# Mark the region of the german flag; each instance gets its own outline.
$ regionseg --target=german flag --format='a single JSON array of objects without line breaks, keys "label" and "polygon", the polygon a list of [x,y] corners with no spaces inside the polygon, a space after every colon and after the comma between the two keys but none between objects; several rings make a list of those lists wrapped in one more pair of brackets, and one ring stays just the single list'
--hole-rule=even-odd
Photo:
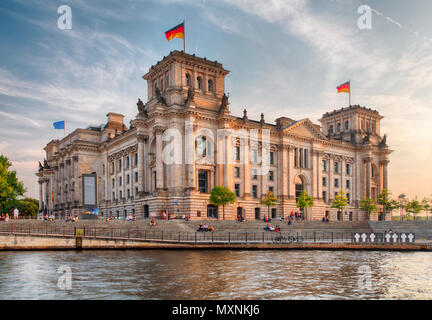
[{"label": "german flag", "polygon": [[350,81],[349,81],[345,83],[344,83],[337,87],[337,93],[344,92],[345,92],[349,93],[350,91]]},{"label": "german flag", "polygon": [[180,24],[165,32],[166,37],[168,41],[169,41],[174,38],[179,38],[184,39],[184,22]]}]

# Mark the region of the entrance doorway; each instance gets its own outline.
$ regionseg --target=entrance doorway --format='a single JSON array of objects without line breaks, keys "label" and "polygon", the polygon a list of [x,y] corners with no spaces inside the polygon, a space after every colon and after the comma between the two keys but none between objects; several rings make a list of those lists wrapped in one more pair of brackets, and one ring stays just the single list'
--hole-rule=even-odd
[{"label": "entrance doorway", "polygon": [[207,217],[209,218],[213,218],[218,219],[218,207],[210,204],[211,205],[207,205]]},{"label": "entrance doorway", "polygon": [[255,218],[256,220],[260,220],[261,219],[260,214],[260,208],[255,208]]},{"label": "entrance doorway", "polygon": [[237,207],[237,215],[238,219],[240,216],[240,220],[243,216],[244,218],[243,213],[243,208],[241,207]]},{"label": "entrance doorway", "polygon": [[147,219],[149,218],[149,205],[144,205],[144,218]]},{"label": "entrance doorway", "polygon": [[304,191],[304,181],[302,177],[301,176],[297,176],[295,180],[295,188],[296,202],[301,192]]}]

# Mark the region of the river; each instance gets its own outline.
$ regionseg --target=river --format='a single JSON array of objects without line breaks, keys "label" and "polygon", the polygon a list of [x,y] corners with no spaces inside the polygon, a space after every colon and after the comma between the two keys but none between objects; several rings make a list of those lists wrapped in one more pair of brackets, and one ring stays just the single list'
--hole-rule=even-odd
[{"label": "river", "polygon": [[[114,251],[44,251],[0,252],[0,299],[7,299],[432,299],[432,253],[424,252],[344,251],[235,251],[228,250],[206,251],[118,250]],[[58,273],[59,268],[72,273]],[[69,276],[71,288],[66,285]]]}]

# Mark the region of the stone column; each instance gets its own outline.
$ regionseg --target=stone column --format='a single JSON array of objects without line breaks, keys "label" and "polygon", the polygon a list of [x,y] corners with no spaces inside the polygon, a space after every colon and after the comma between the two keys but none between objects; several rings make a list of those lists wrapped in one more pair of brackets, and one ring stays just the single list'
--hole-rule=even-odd
[{"label": "stone column", "polygon": [[286,183],[288,184],[288,194],[290,199],[295,199],[295,193],[294,174],[294,147],[292,146],[288,146],[288,178]]},{"label": "stone column", "polygon": [[241,138],[243,139],[241,145],[243,148],[240,149],[241,159],[243,163],[243,169],[244,189],[244,198],[250,198],[251,196],[251,177],[252,171],[251,173],[250,158],[250,152],[249,137],[245,138]]},{"label": "stone column", "polygon": [[278,180],[280,200],[285,201],[288,199],[288,186],[289,182],[288,175],[288,164],[289,146],[287,145],[281,145],[278,154],[279,154],[278,165],[278,174],[279,178]]},{"label": "stone column", "polygon": [[43,183],[42,179],[40,179],[38,180],[39,186],[39,210],[40,212],[43,208]]},{"label": "stone column", "polygon": [[384,160],[383,162],[382,160],[383,170],[383,189],[388,189],[388,168],[389,160]]},{"label": "stone column", "polygon": [[364,161],[366,165],[366,197],[370,198],[371,196],[371,158],[369,157],[364,160]]},{"label": "stone column", "polygon": [[163,171],[162,146],[162,138],[163,128],[157,127],[154,130],[154,134],[156,138],[156,164],[155,162],[156,168],[156,191],[163,189]]},{"label": "stone column", "polygon": [[232,166],[233,162],[232,155],[232,141],[231,134],[228,134],[225,138],[226,149],[225,152],[225,156],[224,177],[224,186],[228,187],[231,191],[233,188],[233,183],[232,185],[233,180],[233,176],[232,171],[233,173]]},{"label": "stone column", "polygon": [[330,204],[331,202],[331,200],[333,200],[335,196],[334,195],[334,172],[334,156],[332,155],[331,154],[329,159],[328,178],[328,199]]},{"label": "stone column", "polygon": [[318,192],[319,186],[319,161],[319,151],[314,149],[312,149],[310,153],[311,157],[310,162],[312,166],[312,177],[311,181],[312,185],[312,192],[311,196],[317,198],[318,200],[319,196],[319,190]]}]

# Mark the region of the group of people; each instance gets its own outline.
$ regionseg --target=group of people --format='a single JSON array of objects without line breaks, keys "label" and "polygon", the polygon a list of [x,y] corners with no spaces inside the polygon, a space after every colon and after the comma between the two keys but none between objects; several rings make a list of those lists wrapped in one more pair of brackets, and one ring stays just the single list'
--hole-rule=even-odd
[{"label": "group of people", "polygon": [[51,213],[49,216],[47,213],[46,213],[43,219],[43,220],[52,222],[53,221],[55,220],[55,215]]},{"label": "group of people", "polygon": [[71,213],[68,213],[66,220],[66,222],[78,222],[78,214],[75,214],[75,216],[72,216]]},{"label": "group of people", "polygon": [[322,218],[322,222],[327,223],[329,222],[329,218],[327,216]]},{"label": "group of people", "polygon": [[212,232],[214,229],[212,225],[202,224],[200,224],[197,230],[198,231],[208,232]]},{"label": "group of people", "polygon": [[[6,215],[3,215],[3,212],[0,216],[0,221],[8,222],[10,218],[9,219],[9,215],[7,212]],[[19,211],[16,207],[13,211],[13,219],[16,220],[19,218]]]},{"label": "group of people", "polygon": [[279,225],[274,226],[276,227],[271,227],[270,224],[266,224],[266,227],[265,225],[264,230],[269,231],[271,231],[280,232],[281,230],[279,226]]}]

